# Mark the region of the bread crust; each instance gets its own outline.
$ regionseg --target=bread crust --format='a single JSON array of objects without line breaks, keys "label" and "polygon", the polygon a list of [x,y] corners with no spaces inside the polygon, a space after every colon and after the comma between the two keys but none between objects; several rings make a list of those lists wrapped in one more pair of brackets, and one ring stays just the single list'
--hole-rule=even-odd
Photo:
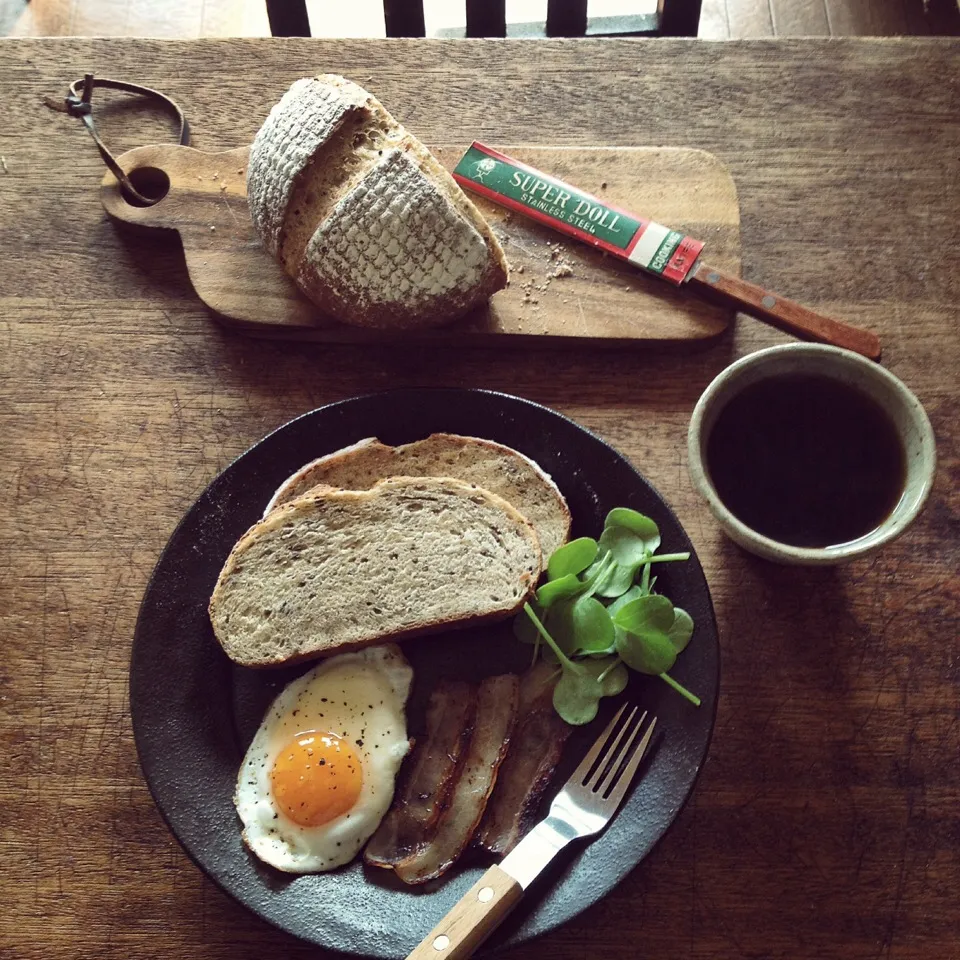
[{"label": "bread crust", "polygon": [[[561,531],[558,536],[550,537],[542,526],[534,523],[546,561],[552,552],[569,539],[572,519],[568,504],[551,476],[532,459],[510,447],[487,439],[446,433],[435,433],[422,440],[393,447],[383,444],[376,438],[368,438],[308,463],[286,480],[274,494],[265,509],[264,516],[277,506],[301,495],[318,484],[330,483],[335,486],[346,486],[335,478],[337,468],[348,463],[369,461],[372,467],[384,469],[383,477],[399,474],[406,474],[410,465],[406,455],[433,445],[449,444],[452,450],[473,446],[489,450],[500,456],[520,459],[539,480],[552,497],[555,515],[549,520],[558,524]],[[455,470],[453,474],[459,479],[484,485],[480,479]],[[516,508],[517,503],[506,497]],[[328,479],[332,470],[334,478]]]}]

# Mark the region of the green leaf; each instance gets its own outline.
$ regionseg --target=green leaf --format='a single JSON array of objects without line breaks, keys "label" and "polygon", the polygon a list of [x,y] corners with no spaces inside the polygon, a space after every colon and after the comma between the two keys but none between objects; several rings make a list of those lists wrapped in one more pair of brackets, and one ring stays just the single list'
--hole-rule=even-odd
[{"label": "green leaf", "polygon": [[665,636],[674,624],[674,606],[668,598],[658,595],[650,595],[637,598],[624,605],[614,616],[614,623],[629,633],[635,634],[658,633]]},{"label": "green leaf", "polygon": [[544,625],[528,601],[523,608],[527,616],[529,617],[536,627],[540,636],[547,645],[556,655],[559,662],[565,667],[573,667],[574,665],[564,653],[558,648],[556,641]]},{"label": "green leaf", "polygon": [[613,597],[621,595],[632,586],[638,569],[647,562],[660,544],[660,535],[656,524],[649,518],[635,511],[624,508],[616,508],[608,514],[605,528],[599,540],[600,550],[614,558],[618,566],[610,576],[606,577],[596,591],[600,596]]},{"label": "green leaf", "polygon": [[599,548],[596,540],[584,537],[572,541],[557,549],[549,559],[547,571],[549,580],[553,581],[569,575],[578,575],[592,565],[597,557]]},{"label": "green leaf", "polygon": [[650,675],[657,675],[665,673],[672,668],[676,660],[677,652],[666,635],[658,632],[650,632],[640,636],[625,631],[617,636],[616,646],[617,652],[627,665],[638,672]]},{"label": "green leaf", "polygon": [[548,609],[558,602],[578,595],[586,589],[586,585],[575,574],[568,574],[558,579],[549,581],[537,590],[536,597],[538,604],[545,609]]},{"label": "green leaf", "polygon": [[584,572],[584,581],[591,582],[600,571],[603,564],[606,558],[606,553],[599,553],[597,558]]},{"label": "green leaf", "polygon": [[629,675],[625,664],[617,656],[608,656],[603,658],[583,660],[579,662],[586,670],[597,678],[601,684],[604,697],[615,696],[624,690],[628,683]]},{"label": "green leaf", "polygon": [[597,595],[607,598],[615,598],[622,595],[631,588],[634,582],[636,570],[636,566],[626,566],[616,563],[610,574],[602,578],[595,591]]},{"label": "green leaf", "polygon": [[553,693],[553,705],[563,720],[572,725],[582,725],[590,722],[597,716],[599,701],[604,694],[602,684],[581,664],[572,664],[566,665]]},{"label": "green leaf", "polygon": [[652,553],[645,540],[626,528],[613,526],[605,528],[599,540],[600,549],[610,553],[620,566],[635,571]]},{"label": "green leaf", "polygon": [[613,622],[606,607],[593,597],[585,596],[577,599],[572,606],[572,622],[575,646],[574,650],[584,653],[605,653],[613,650],[615,639]]},{"label": "green leaf", "polygon": [[692,637],[694,629],[694,621],[686,611],[674,606],[674,621],[667,634],[668,638],[678,654],[684,650]]},{"label": "green leaf", "polygon": [[624,593],[616,598],[607,608],[609,615],[613,617],[628,603],[642,595],[639,585],[633,585]]},{"label": "green leaf", "polygon": [[[546,616],[546,622],[550,633],[561,652],[567,656],[572,656],[576,650],[579,641],[577,628],[574,617],[574,607],[576,600],[566,599],[552,606]],[[547,655],[547,650],[544,650],[545,658],[552,662],[553,658]]]},{"label": "green leaf", "polygon": [[608,513],[605,523],[605,529],[619,527],[629,531],[647,544],[647,549],[652,553],[659,547],[661,539],[658,527],[652,519],[638,512],[628,508],[615,508]]}]

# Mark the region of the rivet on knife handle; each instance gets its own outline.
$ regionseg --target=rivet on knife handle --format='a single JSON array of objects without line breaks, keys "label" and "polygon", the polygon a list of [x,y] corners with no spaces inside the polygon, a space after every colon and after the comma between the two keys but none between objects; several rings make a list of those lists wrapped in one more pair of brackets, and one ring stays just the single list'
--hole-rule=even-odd
[{"label": "rivet on knife handle", "polygon": [[521,898],[523,893],[522,886],[497,865],[493,865],[410,954],[407,960],[467,960],[500,923]]},{"label": "rivet on knife handle", "polygon": [[686,287],[707,297],[720,300],[799,337],[827,343],[856,352],[873,360],[880,360],[881,347],[878,337],[869,331],[854,327],[817,313],[799,304],[706,263],[700,263],[684,283]]}]

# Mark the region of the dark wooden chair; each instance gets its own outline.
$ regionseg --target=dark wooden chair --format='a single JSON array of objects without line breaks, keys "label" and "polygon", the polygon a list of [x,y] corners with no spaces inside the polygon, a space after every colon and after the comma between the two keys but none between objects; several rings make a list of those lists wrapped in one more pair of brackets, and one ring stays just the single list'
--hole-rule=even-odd
[{"label": "dark wooden chair", "polygon": [[[598,18],[588,22],[588,0],[548,0],[546,24],[523,24],[510,35],[562,37],[605,36],[697,36],[702,0],[658,0],[658,10],[652,14]],[[466,0],[466,37],[507,37],[505,0]],[[386,33],[387,37],[424,37],[426,33],[422,0],[383,0]],[[274,36],[310,36],[310,28],[305,0],[266,0],[271,31]]]}]

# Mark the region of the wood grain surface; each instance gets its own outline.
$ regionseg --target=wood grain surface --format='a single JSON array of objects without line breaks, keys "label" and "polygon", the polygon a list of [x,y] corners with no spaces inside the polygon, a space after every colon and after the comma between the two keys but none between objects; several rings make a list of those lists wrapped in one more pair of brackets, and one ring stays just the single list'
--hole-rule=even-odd
[{"label": "wood grain surface", "polygon": [[[613,894],[561,930],[504,957],[514,960],[647,957],[956,960],[960,869],[960,541],[960,370],[958,227],[960,220],[960,44],[951,40],[705,42],[599,41],[479,42],[0,40],[5,119],[0,131],[0,437],[0,478],[11,499],[0,517],[0,613],[4,650],[0,675],[0,847],[3,857],[0,955],[18,960],[322,957],[253,918],[205,879],[168,833],[139,775],[127,702],[127,669],[136,610],[150,571],[178,519],[217,472],[257,439],[291,417],[331,400],[394,385],[477,385],[515,392],[568,413],[625,452],[672,504],[699,551],[714,594],[723,648],[721,699],[711,754],[691,802],[658,848]],[[89,70],[162,88],[186,107],[199,150],[248,144],[266,110],[295,77],[336,69],[371,87],[425,141],[679,146],[707,149],[729,166],[740,194],[743,277],[879,333],[886,365],[918,393],[938,435],[939,470],[932,498],[916,525],[877,556],[833,571],[780,568],[747,556],[723,538],[685,472],[685,434],[692,406],[710,379],[738,356],[788,337],[746,317],[710,346],[628,354],[583,350],[558,362],[556,351],[308,344],[241,338],[213,322],[194,297],[177,240],[121,232],[105,216],[97,193],[103,167],[81,124],[53,109],[71,80]],[[116,151],[171,138],[166,123],[138,106],[108,110],[101,127]]]},{"label": "wood grain surface", "polygon": [[[416,335],[430,340],[476,343],[508,337],[540,347],[546,338],[567,344],[592,339],[641,344],[647,340],[696,340],[720,335],[732,318],[731,308],[705,302],[616,259],[474,194],[473,199],[503,245],[510,269],[509,283],[484,306],[456,323]],[[373,342],[394,339],[389,333],[352,327],[321,314],[262,247],[251,223],[246,196],[247,147],[213,154],[171,144],[144,146],[118,158],[126,174],[166,178],[168,193],[156,204],[138,207],[127,202],[116,178],[108,172],[100,192],[105,210],[118,221],[144,228],[176,230],[183,244],[187,270],[196,293],[229,326],[251,335],[337,342]],[[680,148],[611,147],[536,147],[507,145],[502,148],[513,159],[553,175],[623,209],[660,222],[707,242],[712,256],[723,268],[739,273],[739,212],[735,187],[727,169],[705,151]],[[451,172],[470,144],[430,146]]]}]

